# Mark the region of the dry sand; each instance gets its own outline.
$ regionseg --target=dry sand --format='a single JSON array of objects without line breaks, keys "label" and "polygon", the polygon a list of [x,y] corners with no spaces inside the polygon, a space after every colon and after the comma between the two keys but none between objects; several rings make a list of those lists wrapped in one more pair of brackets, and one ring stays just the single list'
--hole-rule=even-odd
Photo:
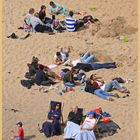
[{"label": "dry sand", "polygon": [[[103,139],[107,140],[137,140],[137,99],[138,95],[137,80],[137,28],[137,0],[116,0],[118,1],[110,0],[73,0],[69,1],[65,0],[64,1],[58,0],[61,4],[65,5],[71,9],[85,11],[89,14],[91,14],[98,18],[103,24],[100,31],[93,36],[92,33],[92,26],[88,29],[73,33],[58,33],[55,35],[42,34],[38,33],[34,34],[26,40],[15,40],[5,38],[13,32],[21,36],[27,35],[23,31],[17,29],[20,25],[22,27],[23,15],[28,12],[29,7],[34,7],[37,11],[40,9],[40,5],[44,4],[48,7],[49,0],[4,0],[3,9],[3,82],[3,140],[9,140],[11,129],[17,130],[15,124],[17,120],[21,120],[24,122],[25,136],[30,136],[32,140],[45,140],[45,137],[37,131],[37,124],[42,122],[46,119],[50,100],[55,100],[62,101],[64,104],[63,112],[65,121],[72,105],[77,105],[84,108],[84,113],[93,108],[101,107],[112,115],[112,119],[122,128],[117,134]],[[33,87],[29,90],[28,90],[20,85],[20,80],[24,78],[24,74],[27,70],[26,64],[31,61],[33,55],[37,56],[42,64],[51,64],[55,51],[58,51],[57,46],[63,47],[67,47],[71,46],[72,52],[69,56],[73,59],[78,58],[78,53],[84,51],[91,51],[102,61],[115,60],[120,66],[116,69],[102,69],[88,73],[88,75],[95,72],[101,76],[108,82],[113,76],[120,76],[126,78],[131,78],[135,82],[126,84],[131,93],[130,97],[123,99],[124,98],[117,99],[113,102],[105,101],[94,95],[84,93],[80,91],[80,87],[76,87],[75,92],[70,92],[62,96],[57,95],[54,91],[50,91],[49,93],[45,94],[40,93],[37,86]],[[124,26],[129,30],[129,34],[126,34],[130,41],[126,43],[121,42],[116,35],[113,38],[115,29],[109,26],[111,20],[116,18],[116,17],[120,16],[124,18],[126,22]],[[102,38],[102,32],[107,31],[108,27],[110,30],[109,37],[103,36]],[[62,139],[62,136],[49,138],[51,140],[57,140]],[[97,9],[96,11],[90,11],[89,8],[95,5]],[[15,113],[9,110],[13,108],[21,111]],[[124,30],[119,34],[124,36]],[[61,67],[53,70],[59,71]]]}]

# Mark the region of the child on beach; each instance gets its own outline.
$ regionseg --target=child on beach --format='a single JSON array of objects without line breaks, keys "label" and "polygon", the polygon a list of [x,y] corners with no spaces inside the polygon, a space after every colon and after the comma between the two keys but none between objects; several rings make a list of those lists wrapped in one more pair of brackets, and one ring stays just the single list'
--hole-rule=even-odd
[{"label": "child on beach", "polygon": [[24,130],[22,126],[23,126],[23,124],[20,120],[19,122],[16,123],[18,124],[16,124],[18,128],[17,136],[14,135],[14,131],[13,130],[11,131],[13,136],[12,135],[11,140],[24,140]]}]

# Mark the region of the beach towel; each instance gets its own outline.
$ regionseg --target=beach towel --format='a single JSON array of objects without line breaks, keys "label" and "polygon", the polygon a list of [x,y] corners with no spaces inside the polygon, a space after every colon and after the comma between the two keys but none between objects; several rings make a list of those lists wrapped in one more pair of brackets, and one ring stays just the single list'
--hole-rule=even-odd
[{"label": "beach towel", "polygon": [[50,64],[49,66],[48,64],[48,68],[51,69],[56,68],[58,66],[54,64]]},{"label": "beach towel", "polygon": [[64,138],[70,139],[81,140],[96,140],[95,136],[93,131],[82,130],[81,132],[80,127],[80,126],[72,122],[68,121],[67,124],[67,125],[64,130]]},{"label": "beach towel", "polygon": [[121,129],[115,122],[111,121],[107,123],[103,122],[99,122],[97,126],[99,132],[101,136],[101,137],[105,137],[115,135],[113,134],[117,133],[117,130],[120,129]]}]

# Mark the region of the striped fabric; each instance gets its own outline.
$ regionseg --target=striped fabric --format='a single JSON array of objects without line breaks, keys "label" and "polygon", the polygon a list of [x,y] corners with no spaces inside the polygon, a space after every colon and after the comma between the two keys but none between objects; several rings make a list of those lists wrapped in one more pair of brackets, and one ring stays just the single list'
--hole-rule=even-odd
[{"label": "striped fabric", "polygon": [[67,17],[65,21],[66,25],[68,31],[72,32],[75,31],[75,26],[76,20],[75,19],[71,17]]}]

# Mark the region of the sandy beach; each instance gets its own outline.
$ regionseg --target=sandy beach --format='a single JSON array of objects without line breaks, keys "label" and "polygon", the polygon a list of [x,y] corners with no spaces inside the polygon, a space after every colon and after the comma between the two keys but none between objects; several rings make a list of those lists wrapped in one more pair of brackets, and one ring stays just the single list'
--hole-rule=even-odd
[{"label": "sandy beach", "polygon": [[[137,16],[137,0],[116,0],[118,1],[110,0],[81,0],[83,1],[75,0],[69,1],[65,0],[63,1],[59,0],[55,1],[69,8],[78,11],[86,11],[90,15],[97,17],[102,22],[101,28],[98,32],[94,34],[96,29],[94,25],[87,29],[72,33],[66,31],[63,33],[57,33],[54,35],[49,35],[46,33],[31,33],[31,36],[25,40],[17,39],[13,40],[6,37],[14,32],[21,37],[27,34],[22,30],[18,30],[18,27],[22,26],[23,24],[24,15],[28,12],[29,8],[33,7],[38,12],[42,4],[47,5],[47,11],[49,8],[49,0],[5,0],[3,4],[3,58],[3,64],[2,68],[3,70],[3,140],[10,140],[11,129],[17,130],[15,123],[19,120],[22,120],[24,124],[25,137],[34,140],[46,140],[45,136],[38,132],[37,125],[40,124],[46,120],[49,109],[50,101],[53,100],[62,102],[64,106],[62,112],[65,121],[72,106],[77,105],[82,108],[84,108],[84,113],[91,109],[100,107],[111,114],[112,118],[121,128],[118,133],[112,136],[104,138],[104,140],[137,140],[137,123],[138,119],[137,115],[138,111],[138,103],[137,70],[138,38],[137,25],[138,21]],[[79,57],[79,53],[89,51],[93,53],[101,62],[115,61],[119,66],[115,69],[104,69],[88,72],[86,76],[90,76],[90,74],[95,73],[103,77],[106,82],[110,81],[114,77],[118,76],[131,79],[135,81],[124,84],[130,91],[130,97],[115,99],[115,101],[111,102],[104,100],[94,95],[81,91],[79,86],[75,87],[75,91],[69,92],[60,97],[53,89],[47,93],[39,93],[39,86],[34,86],[30,89],[27,89],[21,86],[20,80],[24,78],[24,73],[28,70],[27,63],[30,63],[33,56],[37,56],[42,64],[46,65],[53,64],[53,58],[56,51],[63,46],[65,48],[70,47],[71,49],[70,58],[74,60]],[[125,22],[119,21],[116,25],[111,22],[112,19],[116,19],[119,15]],[[118,38],[121,36],[127,36],[129,41],[127,42],[123,42]],[[48,140],[61,140],[62,136],[54,137],[48,138]],[[52,69],[56,72],[59,73],[63,66]],[[92,6],[96,7],[95,11],[90,10]],[[14,112],[10,109],[16,109],[20,112]],[[122,98],[123,94],[118,93]],[[116,94],[116,91],[112,92]],[[47,14],[49,16],[48,11]],[[61,86],[60,82],[59,86]]]}]

